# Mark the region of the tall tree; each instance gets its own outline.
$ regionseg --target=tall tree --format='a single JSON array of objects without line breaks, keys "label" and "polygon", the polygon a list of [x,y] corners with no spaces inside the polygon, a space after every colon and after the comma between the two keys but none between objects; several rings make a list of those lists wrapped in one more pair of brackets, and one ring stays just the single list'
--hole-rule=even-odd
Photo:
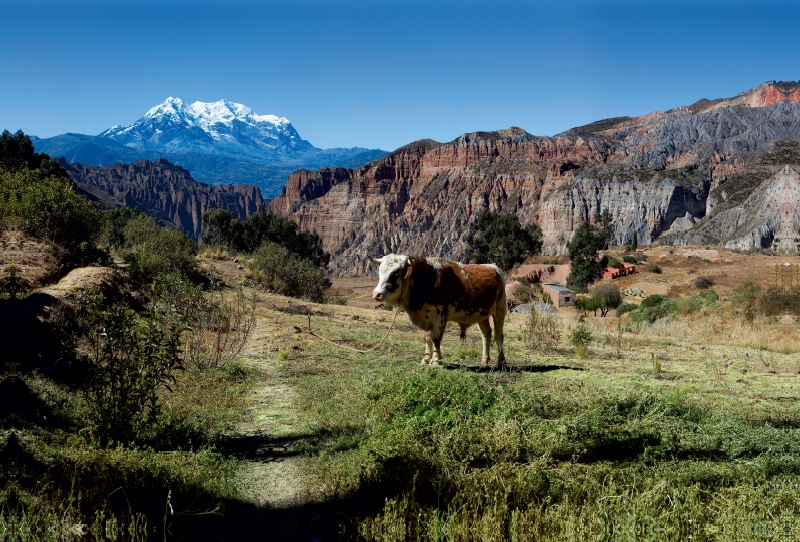
[{"label": "tall tree", "polygon": [[576,291],[585,292],[589,283],[593,282],[602,276],[602,272],[608,266],[608,258],[604,256],[598,260],[598,251],[604,248],[607,241],[603,229],[585,221],[578,228],[575,232],[572,242],[568,244],[568,251],[571,262],[571,270],[566,283]]},{"label": "tall tree", "polygon": [[528,256],[539,254],[543,245],[541,228],[535,224],[531,224],[524,228],[521,227],[519,219],[515,214],[497,214],[485,208],[477,217],[475,224],[476,234],[467,236],[468,247],[466,253],[469,258],[477,263],[495,263],[504,271],[511,269],[515,264],[520,263]]}]

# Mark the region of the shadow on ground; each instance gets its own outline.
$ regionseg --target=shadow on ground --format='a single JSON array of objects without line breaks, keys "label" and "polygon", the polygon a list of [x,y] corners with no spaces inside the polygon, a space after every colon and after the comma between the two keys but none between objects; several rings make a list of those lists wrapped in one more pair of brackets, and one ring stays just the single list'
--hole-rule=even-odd
[{"label": "shadow on ground", "polygon": [[550,364],[550,365],[511,364],[507,364],[501,367],[494,365],[468,365],[457,363],[445,363],[441,366],[449,370],[463,370],[476,373],[541,373],[559,370],[566,370],[585,371],[585,368],[572,366]]}]

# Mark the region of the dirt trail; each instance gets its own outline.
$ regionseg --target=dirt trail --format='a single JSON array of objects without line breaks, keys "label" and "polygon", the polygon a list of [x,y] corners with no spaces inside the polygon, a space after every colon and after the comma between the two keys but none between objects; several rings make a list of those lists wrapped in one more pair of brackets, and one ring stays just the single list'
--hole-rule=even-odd
[{"label": "dirt trail", "polygon": [[304,476],[302,465],[304,458],[295,445],[307,434],[307,423],[301,415],[297,406],[297,395],[279,369],[283,361],[278,360],[273,342],[281,323],[262,315],[253,334],[241,355],[244,364],[256,370],[258,384],[254,387],[245,416],[230,438],[234,453],[242,459],[237,483],[244,497],[264,513],[265,531],[261,532],[257,539],[282,541],[308,540],[309,506],[308,482]]}]

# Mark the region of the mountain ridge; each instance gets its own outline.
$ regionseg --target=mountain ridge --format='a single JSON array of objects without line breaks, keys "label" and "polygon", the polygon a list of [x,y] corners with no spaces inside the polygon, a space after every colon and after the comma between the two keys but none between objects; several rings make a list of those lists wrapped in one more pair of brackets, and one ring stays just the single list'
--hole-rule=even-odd
[{"label": "mountain ridge", "polygon": [[291,174],[283,191],[266,206],[298,222],[301,228],[319,232],[326,250],[332,254],[331,271],[335,274],[361,273],[369,270],[364,255],[397,252],[465,259],[466,236],[472,231],[474,216],[482,209],[519,214],[523,224],[534,222],[543,228],[546,254],[562,254],[575,229],[585,220],[594,221],[606,207],[614,217],[614,244],[628,244],[636,231],[641,246],[661,242],[685,244],[713,237],[706,234],[692,237],[696,223],[706,223],[724,197],[725,181],[742,172],[747,173],[779,140],[800,140],[800,83],[766,83],[731,98],[704,102],[702,107],[679,106],[668,111],[598,121],[551,136],[534,136],[517,127],[491,132],[469,132],[447,143],[417,141],[359,168],[324,168],[317,172],[301,171]]},{"label": "mountain ridge", "polygon": [[386,154],[384,150],[359,147],[319,149],[301,138],[288,119],[272,115],[258,115],[245,105],[225,100],[187,104],[179,98],[170,97],[129,126],[114,126],[95,136],[72,133],[61,134],[50,138],[32,138],[37,151],[56,157],[65,157],[67,162],[106,167],[116,163],[132,163],[139,160],[153,161],[164,158],[177,165],[189,168],[195,179],[212,184],[250,184],[258,186],[267,198],[277,194],[289,174],[300,168],[315,169],[327,166],[357,167]]}]

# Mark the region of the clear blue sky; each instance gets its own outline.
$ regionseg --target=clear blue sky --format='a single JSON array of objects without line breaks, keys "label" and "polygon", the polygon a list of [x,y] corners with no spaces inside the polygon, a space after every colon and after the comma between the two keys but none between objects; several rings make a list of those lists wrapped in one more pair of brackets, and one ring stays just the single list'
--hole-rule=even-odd
[{"label": "clear blue sky", "polygon": [[96,134],[114,124],[130,124],[170,95],[192,102],[226,99],[246,104],[258,113],[288,117],[304,139],[319,147],[358,146],[391,150],[419,138],[449,141],[466,132],[519,126],[536,135],[549,135],[602,118],[639,114],[693,103],[696,99],[732,96],[768,80],[800,80],[800,50],[794,41],[800,10],[791,2],[664,2],[660,7],[644,1],[604,1],[513,2],[501,0],[421,1],[202,1],[25,0],[0,2],[0,128],[46,137],[68,132]]}]

